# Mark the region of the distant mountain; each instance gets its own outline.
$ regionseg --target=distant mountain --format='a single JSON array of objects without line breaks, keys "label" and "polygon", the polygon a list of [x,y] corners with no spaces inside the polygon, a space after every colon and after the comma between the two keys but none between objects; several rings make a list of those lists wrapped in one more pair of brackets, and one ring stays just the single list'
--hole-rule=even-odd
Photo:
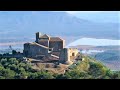
[{"label": "distant mountain", "polygon": [[103,38],[107,38],[120,39],[119,34],[119,24],[117,23],[94,23],[90,21],[78,18],[69,14],[65,12],[59,12],[41,11],[1,11],[0,14],[0,39],[3,38],[17,37],[22,38],[26,37],[29,38],[34,37],[35,33],[39,31],[39,32],[46,33],[52,35],[73,36],[86,37]]},{"label": "distant mountain", "polygon": [[[73,15],[79,18],[85,19],[95,22],[108,23],[120,23],[119,18],[120,16],[120,12],[118,11],[76,11],[76,13],[73,13]],[[71,12],[71,14],[72,14],[72,13]]]},{"label": "distant mountain", "polygon": [[115,61],[120,61],[120,51],[114,50],[109,50],[107,51],[106,51],[102,53],[97,53],[95,56],[95,57],[97,60],[101,60],[106,62]]}]

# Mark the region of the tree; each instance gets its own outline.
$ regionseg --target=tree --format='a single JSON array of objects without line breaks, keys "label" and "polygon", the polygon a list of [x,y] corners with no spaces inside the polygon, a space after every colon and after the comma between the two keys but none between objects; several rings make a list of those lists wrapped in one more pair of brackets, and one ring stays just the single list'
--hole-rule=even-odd
[{"label": "tree", "polygon": [[11,64],[16,64],[16,66],[19,62],[20,61],[16,60],[16,58],[11,58],[7,61]]},{"label": "tree", "polygon": [[51,73],[44,71],[41,71],[37,72],[38,76],[37,79],[53,79],[53,77]]},{"label": "tree", "polygon": [[37,79],[38,78],[38,74],[35,72],[36,73],[31,73],[30,71],[28,78],[29,79]]},{"label": "tree", "polygon": [[12,54],[14,55],[18,52],[16,50],[12,50]]},{"label": "tree", "polygon": [[15,73],[15,72],[9,69],[5,69],[3,67],[0,71],[0,76],[3,76],[1,78],[5,77],[3,78],[7,79],[14,79]]}]

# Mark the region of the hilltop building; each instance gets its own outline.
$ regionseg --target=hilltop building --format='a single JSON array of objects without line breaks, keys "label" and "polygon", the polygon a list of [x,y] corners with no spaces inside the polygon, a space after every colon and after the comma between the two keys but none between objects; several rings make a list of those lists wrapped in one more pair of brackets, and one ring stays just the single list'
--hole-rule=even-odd
[{"label": "hilltop building", "polygon": [[38,31],[36,34],[36,38],[35,42],[31,43],[26,43],[24,44],[24,48],[23,53],[25,57],[32,58],[39,60],[43,62],[50,62],[54,61],[52,62],[56,61],[54,62],[66,63],[68,64],[72,62],[79,56],[79,53],[77,49],[75,48],[65,48],[65,40],[64,40],[59,37],[52,37],[45,34],[44,35],[40,35]]}]

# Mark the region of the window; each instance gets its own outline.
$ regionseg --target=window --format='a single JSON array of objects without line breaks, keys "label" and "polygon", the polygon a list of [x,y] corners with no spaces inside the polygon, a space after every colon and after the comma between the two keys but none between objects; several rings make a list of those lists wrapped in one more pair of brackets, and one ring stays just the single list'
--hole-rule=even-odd
[{"label": "window", "polygon": [[72,56],[75,56],[74,52],[73,54],[72,52]]},{"label": "window", "polygon": [[49,49],[49,51],[52,51],[52,49]]}]

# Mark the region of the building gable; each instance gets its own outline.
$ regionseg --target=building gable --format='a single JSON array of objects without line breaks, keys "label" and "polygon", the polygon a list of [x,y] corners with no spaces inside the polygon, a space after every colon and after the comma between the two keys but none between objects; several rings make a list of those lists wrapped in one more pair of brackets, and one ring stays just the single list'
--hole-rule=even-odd
[{"label": "building gable", "polygon": [[50,41],[63,41],[61,38],[57,37],[52,37],[51,36]]},{"label": "building gable", "polygon": [[41,36],[40,39],[49,39],[51,37],[45,34]]}]

